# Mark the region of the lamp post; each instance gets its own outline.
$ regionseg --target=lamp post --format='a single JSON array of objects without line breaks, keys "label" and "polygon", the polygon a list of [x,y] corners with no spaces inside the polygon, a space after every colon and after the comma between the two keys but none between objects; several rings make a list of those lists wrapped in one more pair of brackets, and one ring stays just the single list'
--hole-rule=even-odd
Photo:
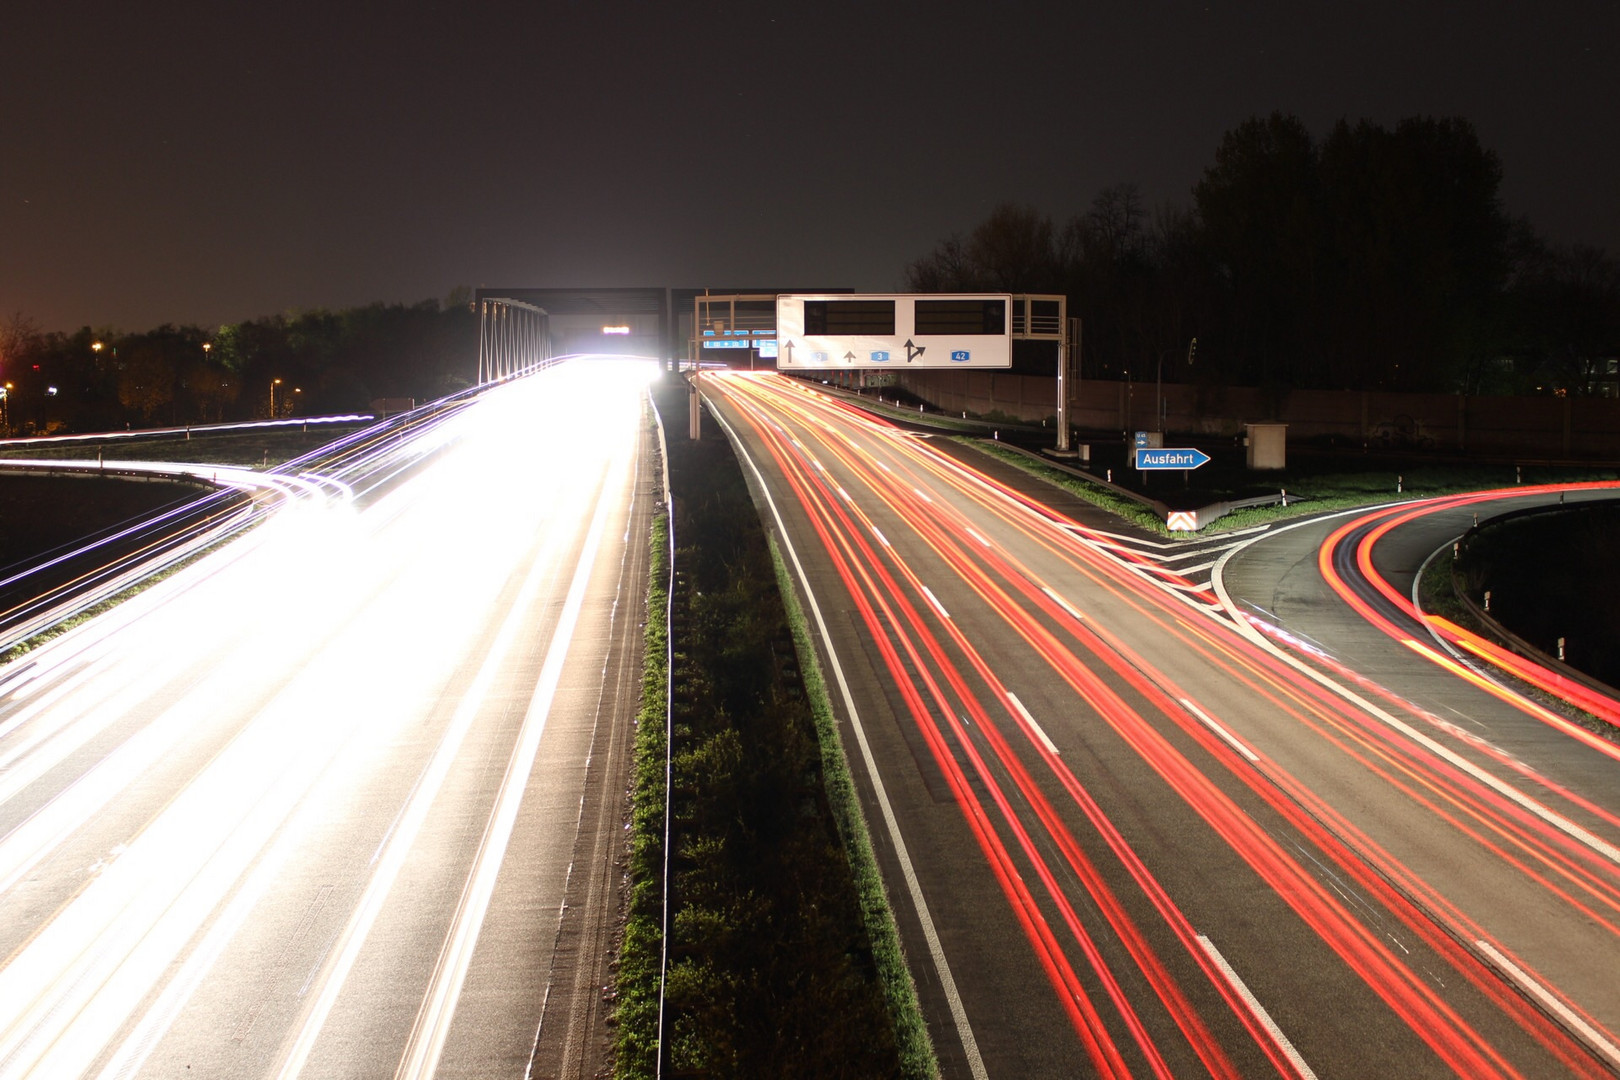
[{"label": "lamp post", "polygon": [[279,378],[272,379],[270,387],[270,417],[272,420],[277,418],[275,395],[276,397],[276,386],[280,385],[283,380]]},{"label": "lamp post", "polygon": [[[1162,432],[1164,428],[1164,420],[1162,390],[1162,368],[1164,357],[1175,349],[1166,349],[1159,353],[1156,375],[1156,414],[1155,419],[1156,429]],[[1196,344],[1196,337],[1192,337],[1187,352],[1186,361],[1188,366],[1192,365]]]}]

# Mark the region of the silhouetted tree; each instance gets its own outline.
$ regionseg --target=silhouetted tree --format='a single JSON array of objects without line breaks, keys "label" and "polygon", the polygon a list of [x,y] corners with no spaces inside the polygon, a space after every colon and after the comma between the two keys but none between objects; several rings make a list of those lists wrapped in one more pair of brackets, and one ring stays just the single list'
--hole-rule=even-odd
[{"label": "silhouetted tree", "polygon": [[954,236],[906,268],[907,289],[922,292],[1050,292],[1058,289],[1062,274],[1054,242],[1054,230],[1051,220],[1031,207],[1003,202],[964,241]]},{"label": "silhouetted tree", "polygon": [[1494,154],[1481,147],[1471,126],[1461,119],[1412,118],[1390,131],[1364,120],[1354,125],[1341,121],[1323,144],[1321,155],[1323,274],[1319,280],[1320,334],[1328,346],[1333,383],[1373,385],[1395,389],[1450,389],[1458,384],[1478,352],[1491,350],[1491,308],[1500,298],[1508,268],[1509,223],[1497,200],[1502,170]]},{"label": "silhouetted tree", "polygon": [[1217,150],[1215,160],[1194,190],[1195,203],[1212,262],[1228,292],[1231,331],[1229,377],[1263,385],[1274,382],[1291,383],[1310,363],[1319,345],[1313,330],[1320,240],[1317,150],[1300,119],[1275,112],[1265,119],[1252,118],[1226,134]]}]

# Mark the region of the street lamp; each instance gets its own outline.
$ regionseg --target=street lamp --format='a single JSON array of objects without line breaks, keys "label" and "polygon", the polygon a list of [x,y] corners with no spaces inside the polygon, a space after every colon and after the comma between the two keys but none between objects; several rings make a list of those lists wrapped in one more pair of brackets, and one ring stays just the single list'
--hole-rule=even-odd
[{"label": "street lamp", "polygon": [[[1156,413],[1155,422],[1157,430],[1162,432],[1164,428],[1164,418],[1162,394],[1162,368],[1164,357],[1175,349],[1166,349],[1159,353],[1156,375]],[[1192,365],[1196,344],[1196,337],[1192,337],[1187,351],[1186,362],[1188,366]]]},{"label": "street lamp", "polygon": [[275,398],[275,388],[282,383],[283,379],[276,378],[272,380],[270,387],[270,417],[272,420],[277,418]]}]

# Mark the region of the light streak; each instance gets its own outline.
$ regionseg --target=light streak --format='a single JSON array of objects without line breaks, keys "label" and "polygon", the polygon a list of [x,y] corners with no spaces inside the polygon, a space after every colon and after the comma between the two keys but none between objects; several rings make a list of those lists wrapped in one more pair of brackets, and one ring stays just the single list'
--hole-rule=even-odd
[{"label": "light streak", "polygon": [[[1274,657],[1234,640],[1225,626],[1210,619],[1187,623],[1185,611],[1213,617],[1220,609],[1212,599],[1185,596],[1186,582],[1117,550],[1117,545],[1096,541],[1081,528],[975,474],[962,465],[926,450],[923,444],[885,431],[881,425],[853,419],[854,423],[889,436],[902,470],[878,459],[876,471],[865,468],[870,453],[841,454],[849,439],[841,430],[822,441],[825,460],[805,449],[815,473],[798,474],[792,456],[767,444],[830,553],[843,552],[835,558],[858,605],[875,605],[867,621],[897,680],[917,678],[928,695],[938,699],[931,710],[917,698],[910,707],[948,780],[954,775],[949,749],[932,731],[936,716],[944,718],[959,752],[966,755],[1002,813],[1001,826],[1017,838],[1035,874],[1046,882],[1044,860],[1028,846],[1022,826],[1001,799],[965,728],[956,724],[957,708],[948,701],[933,672],[944,678],[976,730],[991,742],[1001,766],[1013,774],[1044,827],[1091,889],[1082,866],[1069,856],[1062,821],[1049,815],[1038,792],[1023,789],[1019,762],[1002,754],[995,725],[978,705],[973,692],[954,676],[952,665],[893,584],[871,577],[859,568],[888,561],[907,583],[936,605],[932,590],[919,583],[894,545],[903,541],[886,535],[882,555],[865,548],[857,523],[870,532],[871,520],[850,502],[855,521],[847,521],[845,512],[825,502],[816,490],[835,463],[863,479],[874,495],[915,532],[919,542],[955,572],[966,587],[979,596],[1063,675],[1090,706],[1136,748],[1143,758],[1257,870],[1339,954],[1382,997],[1442,1059],[1463,1071],[1481,1075],[1512,1071],[1504,1058],[1430,990],[1428,976],[1410,972],[1386,949],[1383,936],[1362,932],[1356,915],[1343,910],[1340,892],[1319,887],[1310,868],[1300,868],[1278,851],[1268,850],[1269,838],[1255,832],[1244,817],[1225,805],[1203,775],[1161,741],[1144,719],[1100,682],[1047,630],[1024,615],[1017,598],[1052,615],[1065,632],[1075,636],[1093,657],[1208,749],[1224,764],[1225,753],[1259,767],[1233,773],[1251,790],[1289,820],[1352,879],[1383,904],[1571,1070],[1585,1073],[1584,1059],[1561,1039],[1561,1034],[1487,973],[1422,911],[1415,908],[1408,896],[1417,896],[1451,926],[1466,929],[1469,921],[1375,844],[1272,763],[1257,754],[1193,700],[1180,694],[1171,678],[1095,623],[1083,624],[1067,602],[999,548],[973,558],[954,544],[954,535],[980,536],[951,505],[938,503],[925,509],[915,498],[922,489],[909,469],[915,468],[946,479],[960,501],[978,506],[1068,564],[1108,595],[1154,619],[1174,643],[1217,665],[1226,666],[1265,700],[1279,705],[1346,750],[1351,739],[1378,754],[1378,760],[1351,750],[1361,765],[1382,775],[1380,760],[1400,764],[1407,774],[1477,814],[1497,814],[1484,788],[1493,788],[1492,777],[1478,771],[1371,703],[1349,701],[1338,688],[1319,688],[1308,671],[1296,671]],[[728,399],[750,417],[768,417],[760,432],[789,430],[781,416],[793,415],[799,422],[791,445],[805,446],[827,420],[806,390],[795,388],[806,403],[787,408],[774,394],[772,376],[757,378],[729,378],[720,382]],[[1072,977],[1039,927],[1024,925],[1055,989],[1072,986]],[[1007,853],[984,828],[989,822],[970,796],[962,807],[992,868],[1008,866]],[[1189,931],[1181,940],[1207,969],[1247,1025],[1253,1017]],[[1096,1068],[1111,1069],[1109,1049],[1096,1035],[1094,1015],[1074,1013],[1078,1033],[1086,1040]],[[952,622],[940,627],[959,652],[967,657],[995,693],[1006,694]],[[1293,1071],[1294,1066],[1257,1022],[1253,1034],[1282,1072]],[[1028,725],[1023,726],[1033,744],[1042,746],[1046,766],[1062,773],[1055,756]],[[1016,912],[1029,898],[996,870]],[[1432,771],[1421,760],[1421,753],[1438,753],[1451,770]],[[1081,806],[1086,805],[1085,792],[1064,775],[1064,786]],[[1542,845],[1548,837],[1522,830],[1516,843]],[[892,637],[896,645],[908,650],[909,662],[903,666],[885,643]],[[1502,821],[1500,827],[1523,830],[1534,825],[1529,817]],[[1167,902],[1158,909],[1171,925],[1177,925],[1178,916]],[[1406,897],[1394,892],[1383,873],[1412,891]],[[1138,876],[1139,885],[1152,896],[1156,887],[1148,876]],[[1184,1014],[1178,1020],[1195,1046],[1199,1045]],[[1146,973],[1154,969],[1148,954],[1135,955]],[[1168,987],[1157,986],[1168,1007],[1175,998]],[[1128,945],[1132,937],[1122,922],[1115,925]],[[963,800],[965,788],[953,779],[953,791]],[[991,581],[991,574],[1010,584],[1007,589]],[[1509,799],[1523,794],[1496,788]],[[847,411],[837,407],[826,407],[826,415]],[[1414,798],[1423,798],[1415,789],[1401,788]],[[1084,936],[1075,926],[1076,940],[1084,947]],[[1010,713],[1021,711],[1005,696]],[[1366,723],[1370,715],[1388,727]],[[1372,873],[1363,857],[1381,869]],[[1326,831],[1320,822],[1329,821],[1334,832]],[[1129,585],[1123,572],[1141,583]],[[1409,744],[1391,738],[1397,731]],[[1396,947],[1407,954],[1407,947],[1396,940]],[[1097,826],[1107,832],[1105,818]],[[909,533],[902,544],[912,546]],[[1062,908],[1062,896],[1052,895]],[[906,643],[915,634],[915,646]]]},{"label": "light streak", "polygon": [[[0,964],[0,1075],[78,1075],[106,1053],[109,1077],[140,1068],[259,907],[285,886],[274,871],[308,857],[313,839],[350,816],[356,792],[376,782],[420,724],[493,613],[514,614],[516,566],[543,588],[597,492],[583,449],[628,446],[638,435],[645,369],[619,363],[620,378],[565,367],[504,385],[475,405],[414,426],[415,435],[352,443],[341,468],[364,483],[386,472],[394,486],[363,509],[319,508],[348,481],[293,477],[301,497],[246,538],[33,655],[27,678],[12,678],[0,708],[0,808],[83,754],[96,739],[105,743],[81,774],[0,839],[0,909],[16,910],[19,875],[55,853],[113,837],[94,877],[32,896],[49,907],[37,926],[5,923],[9,953]],[[139,790],[157,766],[175,771],[174,790],[161,797]],[[570,468],[535,468],[549,454]],[[404,852],[398,827],[383,846]],[[492,841],[482,875],[500,861]]]}]

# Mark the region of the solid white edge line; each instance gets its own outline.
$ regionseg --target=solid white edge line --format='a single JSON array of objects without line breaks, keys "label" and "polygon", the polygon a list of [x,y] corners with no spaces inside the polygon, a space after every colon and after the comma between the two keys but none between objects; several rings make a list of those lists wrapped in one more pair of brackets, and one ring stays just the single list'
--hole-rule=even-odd
[{"label": "solid white edge line", "polygon": [[789,556],[813,617],[855,736],[903,877],[957,1032],[971,1073],[975,1080],[990,1080],[963,1005],[901,832],[862,722],[814,591],[761,471],[734,429],[710,402],[710,414],[722,425],[734,447],[747,463],[771,511],[779,540]]},{"label": "solid white edge line", "polygon": [[930,603],[939,613],[944,618],[949,619],[950,617],[948,612],[927,586],[922,586],[922,590],[925,596]]},{"label": "solid white edge line", "polygon": [[1258,756],[1226,729],[1187,698],[1179,698],[1180,703],[1199,720],[1252,763],[1259,760]]},{"label": "solid white edge line", "polygon": [[[1215,572],[1217,597],[1238,630],[1271,655],[1386,725],[1474,779],[1613,863],[1620,864],[1620,849],[1543,804],[1340,683],[1306,664],[1268,639],[1250,624],[1248,618],[1233,603],[1220,576],[1227,557],[1223,557]],[[1277,535],[1287,530],[1354,513],[1366,512],[1369,507],[1360,507],[1278,528],[1268,535]],[[1229,551],[1228,556],[1247,546],[1251,541]]]},{"label": "solid white edge line", "polygon": [[1031,728],[1045,748],[1054,755],[1060,754],[1059,750],[1016,695],[1009,691],[1006,696],[1019,714]]},{"label": "solid white edge line", "polygon": [[380,860],[375,860],[372,875],[334,944],[321,976],[319,991],[304,1008],[296,1029],[283,1041],[280,1066],[272,1071],[281,1080],[295,1080],[301,1074],[393,886],[453,762],[495,680],[497,671],[518,639],[522,622],[550,572],[557,540],[548,537],[535,557],[490,647],[439,740],[432,758],[423,770]]},{"label": "solid white edge line", "polygon": [[1556,997],[1539,982],[1525,972],[1486,940],[1477,940],[1473,943],[1496,967],[1511,978],[1520,988],[1533,996],[1567,1025],[1575,1030],[1588,1044],[1608,1058],[1612,1064],[1620,1066],[1620,1048]]},{"label": "solid white edge line", "polygon": [[436,1073],[450,1030],[530,778],[602,544],[608,515],[619,508],[617,494],[628,464],[626,455],[616,455],[600,487],[595,512],[579,556],[559,620],[553,632],[535,688],[464,889],[463,894],[396,1073],[396,1078],[428,1078]]},{"label": "solid white edge line", "polygon": [[1280,1028],[1209,938],[1201,933],[1196,939],[1209,957],[1216,965],[1304,1080],[1316,1080],[1316,1075]]}]

